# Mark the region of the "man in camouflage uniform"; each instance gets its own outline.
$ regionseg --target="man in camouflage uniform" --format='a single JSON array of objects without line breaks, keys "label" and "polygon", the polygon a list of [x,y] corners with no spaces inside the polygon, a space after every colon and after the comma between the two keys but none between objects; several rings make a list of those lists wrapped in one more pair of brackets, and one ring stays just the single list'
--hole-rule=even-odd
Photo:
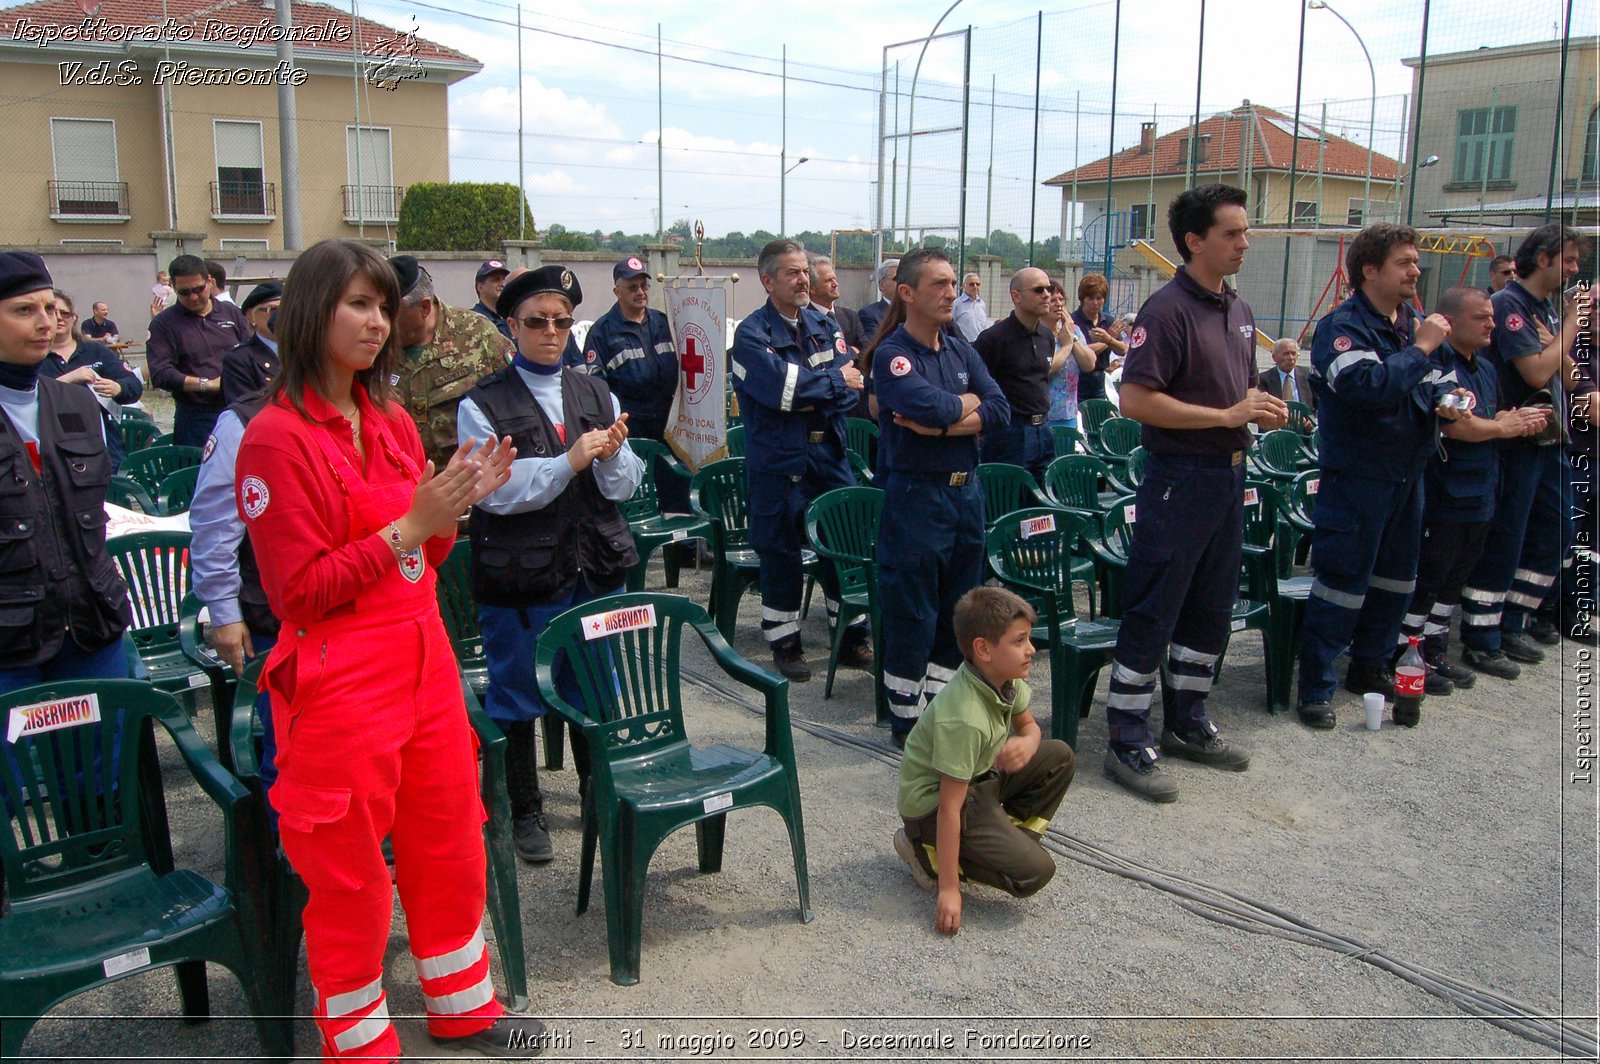
[{"label": "man in camouflage uniform", "polygon": [[399,255],[389,260],[398,274],[402,291],[402,306],[394,327],[403,352],[392,379],[400,401],[416,424],[428,456],[441,471],[457,448],[456,410],[461,398],[483,378],[508,366],[514,347],[489,320],[471,311],[447,306],[435,295],[430,274],[410,255]]}]

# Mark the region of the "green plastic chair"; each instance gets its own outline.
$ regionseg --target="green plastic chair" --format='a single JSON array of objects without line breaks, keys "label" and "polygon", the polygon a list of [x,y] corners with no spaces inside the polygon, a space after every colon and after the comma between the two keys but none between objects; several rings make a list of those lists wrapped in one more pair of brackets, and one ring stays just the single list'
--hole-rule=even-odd
[{"label": "green plastic chair", "polygon": [[745,427],[740,424],[727,427],[725,440],[728,456],[732,458],[743,458],[745,454]]},{"label": "green plastic chair", "polygon": [[1038,508],[1007,514],[990,529],[986,544],[990,569],[1004,585],[1028,599],[1038,614],[1033,637],[1049,649],[1052,683],[1051,735],[1076,748],[1079,719],[1088,714],[1099,671],[1113,660],[1120,621],[1078,621],[1069,588],[1073,582],[1090,579],[1079,573],[1081,537],[1094,520],[1090,515],[1049,508]]},{"label": "green plastic chair", "polygon": [[1109,485],[1117,495],[1134,495],[1143,479],[1149,453],[1141,446],[1133,449],[1126,458],[1125,462],[1119,467],[1108,466],[1107,480]]},{"label": "green plastic chair", "polygon": [[1121,416],[1118,407],[1107,399],[1088,399],[1079,403],[1079,427],[1084,436],[1085,448],[1091,454],[1100,454],[1099,434],[1101,427],[1107,420]]},{"label": "green plastic chair", "polygon": [[[155,967],[175,967],[185,1016],[193,1022],[210,1017],[205,962],[220,964],[240,979],[265,1055],[287,1061],[293,1054],[293,1001],[279,993],[264,964],[273,937],[263,884],[271,861],[261,801],[222,768],[197,735],[174,699],[137,680],[90,680],[37,685],[0,696],[0,717],[9,719],[13,708],[52,703],[80,712],[92,704],[100,719],[19,737],[8,749],[0,790],[15,816],[0,838],[10,910],[0,922],[0,1058],[17,1059],[30,1029],[47,1013],[81,993]],[[164,727],[184,767],[222,814],[221,883],[174,865],[154,725]]]},{"label": "green plastic chair", "polygon": [[1281,575],[1284,564],[1291,561],[1292,543],[1288,536],[1289,525],[1286,513],[1286,493],[1276,484],[1249,481],[1246,486],[1243,561],[1245,569],[1242,591],[1245,599],[1267,605],[1266,625],[1263,629],[1269,712],[1286,714],[1291,707],[1291,689],[1305,610],[1313,580],[1307,575],[1286,577]]},{"label": "green plastic chair", "polygon": [[[680,827],[695,825],[700,872],[711,873],[721,869],[727,814],[755,806],[769,806],[783,818],[790,836],[802,922],[812,921],[800,796],[788,710],[788,682],[744,660],[727,644],[704,608],[681,595],[622,594],[577,606],[553,620],[536,649],[536,674],[541,695],[583,730],[593,753],[593,781],[585,807],[577,913],[588,908],[596,849],[601,849],[611,980],[621,986],[638,983],[646,877],[650,860],[662,840]],[[765,744],[760,752],[725,744],[695,746],[689,740],[683,718],[680,664],[686,630],[695,632],[724,675],[760,693],[765,705]],[[583,698],[581,707],[563,702],[554,682],[554,663],[559,654],[571,661]],[[591,637],[603,614],[610,617],[613,634]]]},{"label": "green plastic chair", "polygon": [[[1307,470],[1280,489],[1280,512],[1287,525],[1288,549],[1283,552],[1279,570],[1280,577],[1286,577],[1292,574],[1292,565],[1307,563],[1314,524],[1315,499],[1320,487],[1321,474],[1319,470]],[[1287,569],[1283,567],[1285,561],[1291,566]]]},{"label": "green plastic chair", "polygon": [[1261,475],[1275,481],[1290,481],[1302,472],[1301,464],[1305,460],[1302,445],[1303,437],[1287,428],[1266,432],[1257,441],[1250,457]]},{"label": "green plastic chair", "polygon": [[152,420],[125,415],[117,424],[117,432],[125,455],[149,448],[162,433]]},{"label": "green plastic chair", "polygon": [[864,615],[869,620],[874,657],[872,673],[877,722],[887,724],[890,712],[882,679],[882,628],[876,550],[884,493],[881,489],[860,486],[830,490],[817,498],[808,507],[805,520],[807,536],[813,550],[826,563],[833,566],[840,588],[840,612],[833,629],[824,697],[830,699],[845,631],[851,622]]},{"label": "green plastic chair", "polygon": [[1083,434],[1073,427],[1064,425],[1053,425],[1051,429],[1056,457],[1083,452],[1084,448],[1084,439]]},{"label": "green plastic chair", "polygon": [[[758,584],[760,565],[758,555],[749,545],[749,516],[744,458],[730,458],[703,466],[691,480],[691,504],[709,522],[711,547],[714,557],[710,595],[710,609],[724,638],[733,640],[739,603],[745,590]],[[801,599],[803,615],[807,609],[820,563],[814,551],[802,551],[802,567],[808,579]]]},{"label": "green plastic chair", "polygon": [[1110,467],[1099,458],[1084,453],[1057,457],[1046,469],[1045,480],[1041,493],[1045,501],[1054,506],[1096,514],[1104,512],[1108,505],[1118,494],[1102,494],[1101,483],[1110,483]]},{"label": "green plastic chair", "polygon": [[[437,572],[436,597],[443,622],[454,649],[459,668],[474,697],[470,705],[479,705],[487,695],[488,671],[476,600],[473,595],[471,573],[471,542],[459,537]],[[553,770],[563,770],[566,741],[566,723],[558,716],[548,713],[540,720],[544,743],[544,767]]]},{"label": "green plastic chair", "polygon": [[159,511],[150,494],[141,483],[126,476],[112,475],[109,480],[105,500],[115,505],[150,515],[157,515]]},{"label": "green plastic chair", "polygon": [[154,687],[178,697],[192,715],[197,708],[196,689],[209,686],[210,677],[184,654],[179,636],[184,601],[190,590],[191,573],[189,563],[190,533],[174,531],[137,533],[108,539],[105,548],[128,587],[133,620],[130,632]]},{"label": "green plastic chair", "polygon": [[1316,422],[1314,413],[1307,404],[1296,402],[1288,402],[1288,419],[1286,428],[1304,437],[1309,437],[1314,430]]},{"label": "green plastic chair", "polygon": [[981,463],[976,468],[976,474],[983,495],[985,521],[990,528],[999,517],[1018,510],[1037,506],[1042,500],[1042,494],[1033,476],[1023,467],[1005,463]]},{"label": "green plastic chair", "polygon": [[1101,612],[1106,618],[1120,619],[1122,615],[1122,579],[1126,569],[1136,515],[1135,497],[1124,497],[1112,503],[1100,516],[1101,528],[1099,537],[1090,540],[1096,559],[1096,568],[1101,586]]},{"label": "green plastic chair", "polygon": [[1140,446],[1142,427],[1141,422],[1120,416],[1107,419],[1099,428],[1099,452],[1111,463],[1123,464],[1133,450]]},{"label": "green plastic chair", "polygon": [[[642,591],[651,556],[662,547],[711,538],[709,522],[698,514],[664,516],[660,510],[658,488],[654,476],[657,458],[665,462],[670,475],[689,479],[689,474],[665,444],[653,440],[630,439],[629,445],[645,464],[645,472],[638,489],[630,499],[618,504],[635,542],[639,560],[629,571],[625,587],[630,591]],[[675,551],[667,550],[662,555],[667,588],[679,587],[680,561]]]},{"label": "green plastic chair", "polygon": [[153,424],[155,423],[154,415],[147,410],[142,408],[130,406],[125,406],[122,408],[123,420],[133,419],[147,422]]},{"label": "green plastic chair", "polygon": [[162,516],[174,516],[188,511],[196,489],[199,466],[191,466],[177,470],[163,478],[158,486],[156,496],[158,509]]},{"label": "green plastic chair", "polygon": [[[483,827],[487,858],[487,910],[490,916],[512,1010],[524,1010],[529,1004],[522,925],[504,763],[507,742],[503,733],[484,712],[471,686],[463,675],[462,689],[469,720],[479,740],[481,770],[480,793],[488,818]],[[309,893],[280,850],[276,852],[275,870],[269,877],[274,939],[270,956],[272,977],[290,1002],[295,999],[303,909]],[[227,743],[240,780],[255,793],[262,794],[260,771],[262,728],[255,706],[265,655],[251,662],[240,678],[231,704]]]},{"label": "green plastic chair", "polygon": [[217,754],[224,768],[234,771],[231,746],[228,740],[236,680],[232,670],[206,641],[199,616],[203,605],[192,590],[186,593],[181,603],[178,630],[179,647],[185,658],[205,674],[209,682]]},{"label": "green plastic chair", "polygon": [[847,447],[849,451],[861,457],[869,470],[876,470],[877,447],[879,436],[879,427],[875,422],[862,418],[847,418],[846,423],[846,431]]},{"label": "green plastic chair", "polygon": [[159,496],[161,482],[169,475],[181,469],[202,464],[202,452],[201,448],[154,445],[146,449],[126,454],[119,469],[119,475],[129,478],[137,482],[153,495]]}]

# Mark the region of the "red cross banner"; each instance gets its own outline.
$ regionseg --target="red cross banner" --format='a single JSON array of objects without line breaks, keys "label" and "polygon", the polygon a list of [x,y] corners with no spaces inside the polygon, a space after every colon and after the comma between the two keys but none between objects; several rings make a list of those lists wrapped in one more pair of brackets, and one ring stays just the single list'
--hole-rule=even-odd
[{"label": "red cross banner", "polygon": [[666,434],[668,445],[691,472],[726,455],[727,375],[726,371],[727,315],[727,295],[722,278],[682,276],[666,285],[665,296],[676,347],[679,370],[677,391],[668,419]]}]

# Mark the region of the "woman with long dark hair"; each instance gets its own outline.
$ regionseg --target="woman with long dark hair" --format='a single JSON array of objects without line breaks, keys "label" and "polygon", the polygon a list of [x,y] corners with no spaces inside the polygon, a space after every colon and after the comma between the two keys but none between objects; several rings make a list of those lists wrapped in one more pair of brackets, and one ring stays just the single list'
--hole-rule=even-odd
[{"label": "woman with long dark hair", "polygon": [[513,1021],[527,1038],[540,1031],[537,1021],[509,1018],[494,993],[481,925],[485,899],[485,859],[473,735],[466,717],[455,658],[436,607],[434,570],[452,546],[457,518],[506,481],[514,450],[508,441],[461,445],[442,470],[426,460],[418,433],[406,411],[389,401],[400,283],[391,265],[373,250],[353,241],[323,241],[299,256],[287,277],[279,330],[281,372],[267,406],[248,426],[237,458],[236,491],[270,605],[283,625],[262,677],[275,706],[278,778],[270,793],[285,853],[310,890],[303,923],[325,1059],[395,1059],[401,1047],[389,1019],[382,981],[392,910],[390,878],[381,848],[385,837],[392,839],[395,874],[433,1039],[494,1057],[509,1054]]}]

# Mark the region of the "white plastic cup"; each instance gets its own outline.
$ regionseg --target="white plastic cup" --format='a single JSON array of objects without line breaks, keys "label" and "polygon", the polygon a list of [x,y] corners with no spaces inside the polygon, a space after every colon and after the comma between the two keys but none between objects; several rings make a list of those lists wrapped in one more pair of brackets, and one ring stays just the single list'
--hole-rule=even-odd
[{"label": "white plastic cup", "polygon": [[1363,696],[1365,714],[1366,728],[1370,731],[1381,731],[1382,720],[1385,704],[1384,696],[1380,693],[1368,693]]}]

